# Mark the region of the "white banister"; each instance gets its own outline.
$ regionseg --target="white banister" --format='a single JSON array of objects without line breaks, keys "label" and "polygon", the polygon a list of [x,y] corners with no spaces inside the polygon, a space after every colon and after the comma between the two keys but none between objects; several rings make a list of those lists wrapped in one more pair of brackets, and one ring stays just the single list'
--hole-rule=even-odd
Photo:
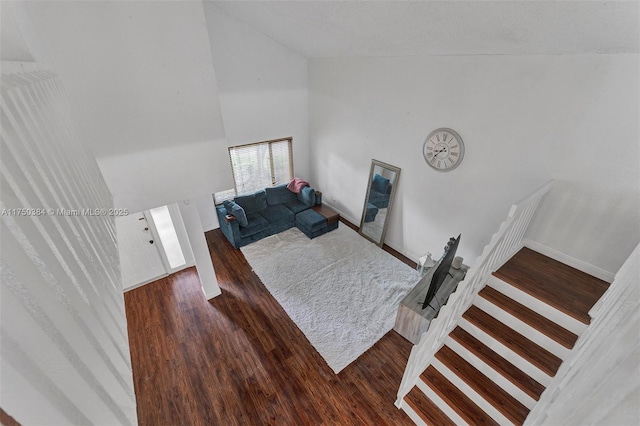
[{"label": "white banister", "polygon": [[437,318],[432,321],[427,332],[423,334],[418,344],[413,347],[404,374],[397,396],[396,406],[400,407],[401,402],[404,397],[416,384],[420,375],[430,364],[435,354],[443,345],[448,335],[456,326],[461,316],[471,305],[477,294],[484,286],[490,274],[498,268],[522,247],[522,240],[525,232],[540,202],[544,196],[552,187],[554,181],[550,181],[520,202],[512,206],[506,219],[484,249],[481,255],[470,269],[464,281],[460,283],[459,290],[451,295],[447,304],[440,311]]}]

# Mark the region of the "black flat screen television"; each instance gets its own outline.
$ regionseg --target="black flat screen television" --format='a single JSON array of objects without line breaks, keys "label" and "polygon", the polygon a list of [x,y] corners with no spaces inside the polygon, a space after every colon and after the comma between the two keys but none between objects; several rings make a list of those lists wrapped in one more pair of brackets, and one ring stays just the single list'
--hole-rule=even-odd
[{"label": "black flat screen television", "polygon": [[426,309],[430,304],[437,292],[448,275],[459,244],[461,233],[458,236],[443,255],[440,262],[432,276],[425,300],[423,301],[422,309]]}]

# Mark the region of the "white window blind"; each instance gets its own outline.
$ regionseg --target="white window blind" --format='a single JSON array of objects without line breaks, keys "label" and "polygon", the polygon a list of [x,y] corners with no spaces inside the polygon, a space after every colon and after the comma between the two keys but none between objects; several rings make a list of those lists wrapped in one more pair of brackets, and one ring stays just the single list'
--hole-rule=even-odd
[{"label": "white window blind", "polygon": [[286,183],[293,179],[292,138],[281,139],[230,147],[229,153],[234,180],[235,188],[214,194],[214,203],[219,204],[228,199],[232,199],[236,195],[241,195],[251,193],[261,189]]}]

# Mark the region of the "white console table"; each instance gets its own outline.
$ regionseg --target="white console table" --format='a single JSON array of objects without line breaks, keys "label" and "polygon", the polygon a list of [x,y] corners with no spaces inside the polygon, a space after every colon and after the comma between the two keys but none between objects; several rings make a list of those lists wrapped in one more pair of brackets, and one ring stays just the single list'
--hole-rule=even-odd
[{"label": "white console table", "polygon": [[433,273],[437,265],[429,271],[407,295],[401,302],[398,308],[394,329],[395,331],[414,344],[418,343],[422,334],[428,330],[430,322],[436,317],[439,310],[447,301],[451,293],[455,291],[460,281],[463,280],[469,267],[463,264],[459,269],[450,268],[450,273],[438,290],[430,305],[426,308],[422,310],[422,305],[426,296]]}]

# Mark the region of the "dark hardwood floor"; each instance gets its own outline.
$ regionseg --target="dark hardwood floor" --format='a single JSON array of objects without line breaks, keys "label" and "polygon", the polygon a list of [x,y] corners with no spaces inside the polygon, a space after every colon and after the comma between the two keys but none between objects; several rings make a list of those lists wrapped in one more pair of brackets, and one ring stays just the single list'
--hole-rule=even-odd
[{"label": "dark hardwood floor", "polygon": [[240,251],[233,248],[218,229],[206,234],[222,295],[208,302],[202,293],[195,269],[191,268],[155,282],[125,293],[125,300],[139,425],[413,425],[412,421],[393,404],[412,345],[392,330],[372,348],[336,376],[254,274]]},{"label": "dark hardwood floor", "polygon": [[590,324],[589,311],[602,296],[609,287],[608,283],[530,249],[524,247],[504,265],[492,274],[530,295],[548,304],[585,324]]}]

